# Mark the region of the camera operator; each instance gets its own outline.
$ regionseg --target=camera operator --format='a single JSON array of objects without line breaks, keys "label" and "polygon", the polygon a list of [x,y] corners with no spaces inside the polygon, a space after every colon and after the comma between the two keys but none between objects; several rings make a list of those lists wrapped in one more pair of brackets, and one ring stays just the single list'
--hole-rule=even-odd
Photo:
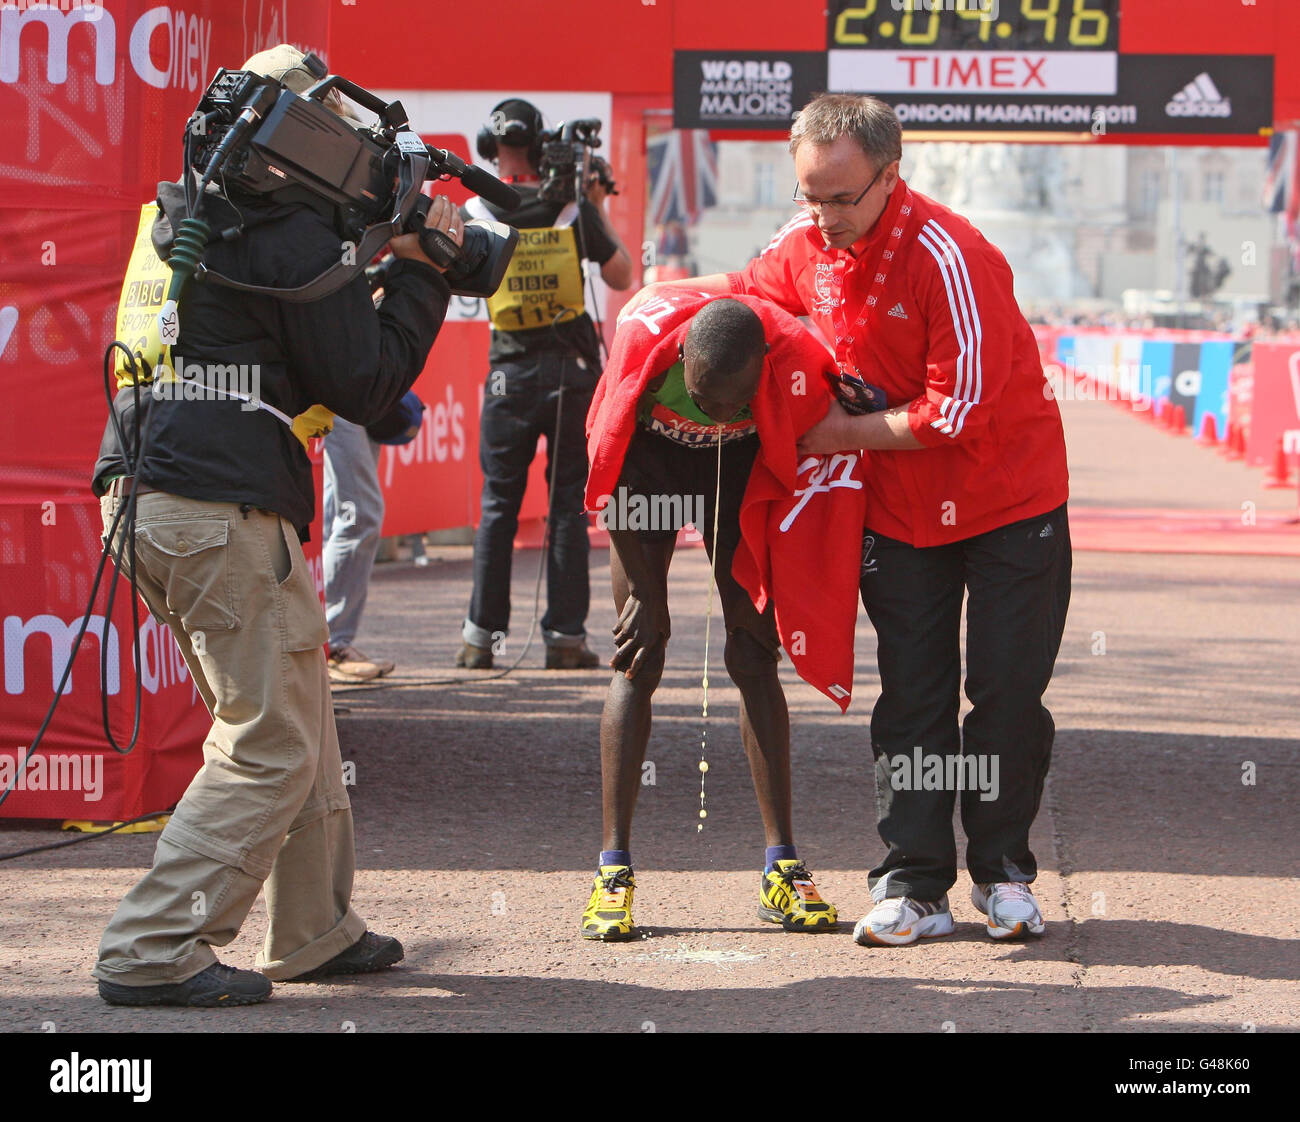
[{"label": "camera operator", "polygon": [[480,522],[474,545],[474,585],[456,666],[491,668],[494,645],[508,633],[512,550],[529,469],[540,437],[546,435],[550,497],[546,613],[541,621],[548,669],[593,668],[601,661],[586,645],[585,620],[589,609],[588,540],[583,494],[588,469],[584,422],[601,369],[596,330],[584,307],[582,258],[597,264],[606,285],[626,290],[633,280],[633,262],[601,209],[611,185],[602,166],[587,179],[581,201],[548,201],[540,192],[543,143],[547,140],[541,112],[527,101],[510,98],[496,106],[478,138],[479,155],[496,162],[498,174],[522,195],[522,206],[507,212],[475,199],[464,213],[491,217],[523,231],[554,230],[555,237],[524,234],[503,285],[488,303],[492,332],[480,434],[480,462],[484,478]]},{"label": "camera operator", "polygon": [[[297,303],[192,281],[180,303],[180,336],[173,353],[188,363],[248,364],[259,375],[259,399],[297,421],[293,430],[269,410],[217,395],[199,401],[142,391],[145,454],[131,479],[110,423],[94,475],[107,533],[119,504],[136,488],[136,571],[140,592],[157,618],[169,626],[213,719],[201,767],[160,836],[153,866],[120,904],[102,939],[95,973],[102,999],[118,1005],[238,1005],[266,1000],[273,981],[301,981],[383,969],[404,956],[398,940],[370,933],[350,904],[354,866],[353,825],[343,776],[323,645],[329,631],[301,546],[316,508],[312,472],[299,417],[317,403],[361,425],[390,415],[422,369],[451,297],[448,283],[411,233],[388,243],[398,261],[386,276],[386,299],[377,311],[363,273],[314,303]],[[281,288],[303,285],[346,252],[331,207],[300,187],[263,196],[231,189],[205,197],[214,231],[236,227],[239,234],[207,244],[203,265],[242,282]],[[265,881],[268,927],[255,972],[222,966],[211,949],[234,939]],[[253,56],[243,67],[301,94],[319,78],[296,49],[283,45]],[[161,184],[152,244],[166,260],[185,207],[181,184]],[[464,223],[447,199],[436,199],[426,220],[460,245]],[[114,405],[126,434],[134,433],[133,390],[120,390]],[[324,104],[347,116],[333,91]]]}]

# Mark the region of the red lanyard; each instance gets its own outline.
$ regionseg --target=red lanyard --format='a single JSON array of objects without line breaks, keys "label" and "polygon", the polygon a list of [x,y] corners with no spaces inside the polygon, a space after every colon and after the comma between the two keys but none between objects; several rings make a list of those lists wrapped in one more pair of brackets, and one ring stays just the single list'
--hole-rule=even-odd
[{"label": "red lanyard", "polygon": [[[873,326],[881,293],[893,264],[908,219],[912,211],[912,192],[907,187],[889,233],[867,296],[851,320],[845,313],[845,297],[840,296],[831,315],[835,336],[834,349],[837,363],[842,373],[850,373],[861,379],[861,374],[853,357],[853,345],[869,326]],[[834,265],[837,286],[842,294],[844,290],[845,274],[848,270],[847,254],[840,254]]]}]

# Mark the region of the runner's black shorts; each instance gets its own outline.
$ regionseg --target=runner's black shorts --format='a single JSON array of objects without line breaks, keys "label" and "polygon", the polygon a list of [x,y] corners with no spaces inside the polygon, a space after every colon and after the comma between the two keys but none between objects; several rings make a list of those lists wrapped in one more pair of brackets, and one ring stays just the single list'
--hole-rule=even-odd
[{"label": "runner's black shorts", "polygon": [[[629,444],[618,486],[627,489],[613,497],[626,512],[629,500],[640,497],[654,517],[652,527],[636,531],[652,542],[674,537],[683,526],[692,522],[704,537],[706,546],[711,545],[719,461],[717,445],[698,448],[686,447],[639,427]],[[723,443],[721,450],[721,482],[718,538],[726,554],[732,554],[740,539],[739,518],[741,504],[760,444],[756,433]]]}]

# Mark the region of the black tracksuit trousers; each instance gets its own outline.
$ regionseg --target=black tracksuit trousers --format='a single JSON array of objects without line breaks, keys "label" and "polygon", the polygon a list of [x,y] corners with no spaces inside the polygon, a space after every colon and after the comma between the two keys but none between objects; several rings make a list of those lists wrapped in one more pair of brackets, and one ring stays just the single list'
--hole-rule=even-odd
[{"label": "black tracksuit trousers", "polygon": [[[877,898],[906,896],[925,901],[939,900],[955,883],[957,872],[952,812],[959,793],[962,823],[968,839],[967,867],[974,882],[1034,881],[1038,868],[1028,842],[1050,761],[1055,724],[1040,700],[1050,680],[1061,640],[1070,595],[1071,551],[1066,506],[949,545],[921,548],[865,531],[861,597],[877,634],[882,693],[871,715],[871,743],[876,762],[879,832],[889,851],[869,876]],[[962,593],[967,593],[966,694],[973,707],[958,730]]]}]

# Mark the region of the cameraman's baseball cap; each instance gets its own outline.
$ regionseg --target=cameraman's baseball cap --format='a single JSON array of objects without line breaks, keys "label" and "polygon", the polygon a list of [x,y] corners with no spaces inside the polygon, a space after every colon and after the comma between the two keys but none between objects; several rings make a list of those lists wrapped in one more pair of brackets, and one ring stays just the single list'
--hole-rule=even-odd
[{"label": "cameraman's baseball cap", "polygon": [[[241,69],[273,79],[295,93],[303,94],[328,74],[327,69],[322,61],[314,55],[308,56],[290,44],[281,44],[255,54],[246,61]],[[326,94],[323,104],[341,117],[353,122],[361,120],[335,89]]]},{"label": "cameraman's baseball cap", "polygon": [[493,109],[488,127],[501,144],[513,147],[529,146],[543,129],[543,120],[540,111],[528,101],[516,98],[503,101]]}]

